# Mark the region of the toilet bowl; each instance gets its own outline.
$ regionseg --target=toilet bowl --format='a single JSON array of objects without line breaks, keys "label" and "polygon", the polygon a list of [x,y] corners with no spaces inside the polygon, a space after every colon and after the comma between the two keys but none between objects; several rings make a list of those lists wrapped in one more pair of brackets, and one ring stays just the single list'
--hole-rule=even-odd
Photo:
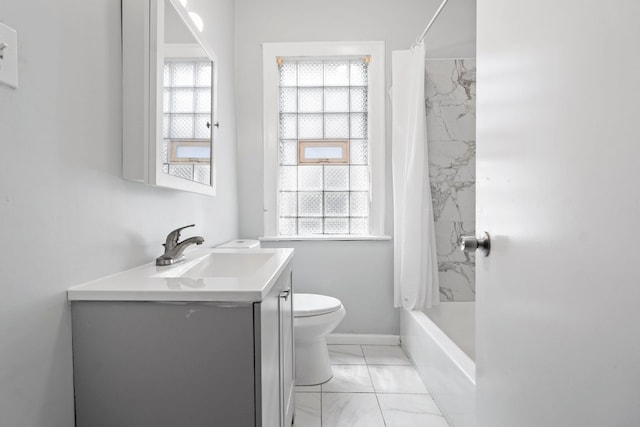
[{"label": "toilet bowl", "polygon": [[[346,315],[346,311],[340,300],[328,296],[313,294],[297,293],[293,292],[294,329],[295,363],[295,375],[296,385],[314,385],[324,383],[331,379],[333,375],[326,340],[327,335],[332,332]],[[216,247],[222,249],[251,249],[260,247],[259,241],[247,239],[231,241]]]},{"label": "toilet bowl", "polygon": [[332,332],[346,315],[346,311],[340,300],[328,296],[312,294],[294,294],[293,299],[294,321],[295,363],[296,385],[314,385],[326,382],[331,379],[333,375],[326,340],[327,335]]}]

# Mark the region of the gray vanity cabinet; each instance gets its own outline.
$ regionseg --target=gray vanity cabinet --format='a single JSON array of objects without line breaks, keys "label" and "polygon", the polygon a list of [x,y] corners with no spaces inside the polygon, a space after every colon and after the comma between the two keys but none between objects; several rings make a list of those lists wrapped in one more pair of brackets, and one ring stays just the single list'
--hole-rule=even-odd
[{"label": "gray vanity cabinet", "polygon": [[287,266],[265,298],[261,302],[83,301],[72,301],[73,354],[76,422],[77,427],[184,427],[199,426],[242,427],[246,426],[273,427],[290,426],[293,418],[294,376],[291,266]]}]

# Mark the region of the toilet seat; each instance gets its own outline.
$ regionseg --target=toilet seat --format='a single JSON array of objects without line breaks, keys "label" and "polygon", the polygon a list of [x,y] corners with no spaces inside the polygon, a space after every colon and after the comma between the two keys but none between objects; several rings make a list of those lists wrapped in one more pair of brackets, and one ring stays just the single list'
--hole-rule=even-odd
[{"label": "toilet seat", "polygon": [[298,293],[294,293],[293,306],[294,317],[305,317],[316,316],[331,313],[339,309],[342,305],[341,301],[333,297],[322,295]]}]

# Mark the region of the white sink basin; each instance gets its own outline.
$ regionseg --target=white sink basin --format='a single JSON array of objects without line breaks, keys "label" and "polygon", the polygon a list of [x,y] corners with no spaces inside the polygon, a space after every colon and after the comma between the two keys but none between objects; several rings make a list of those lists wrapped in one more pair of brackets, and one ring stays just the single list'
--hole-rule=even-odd
[{"label": "white sink basin", "polygon": [[249,302],[262,301],[284,268],[290,263],[293,256],[293,249],[280,248],[240,249],[197,248],[185,254],[187,260],[171,266],[156,266],[155,263],[148,264],[74,287],[68,290],[68,300],[169,301],[227,301]]},{"label": "white sink basin", "polygon": [[266,264],[274,257],[274,253],[233,252],[235,253],[210,253],[201,257],[176,266],[165,272],[157,274],[156,277],[173,278],[189,278],[193,279],[223,277],[243,277],[251,275],[261,268]]}]

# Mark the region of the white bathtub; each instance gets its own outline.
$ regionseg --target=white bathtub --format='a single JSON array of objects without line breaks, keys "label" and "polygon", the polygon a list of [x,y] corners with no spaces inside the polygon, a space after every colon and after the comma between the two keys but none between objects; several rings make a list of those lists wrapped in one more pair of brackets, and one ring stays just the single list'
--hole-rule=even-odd
[{"label": "white bathtub", "polygon": [[401,344],[418,370],[422,379],[451,425],[457,427],[475,427],[475,363],[473,359],[475,335],[475,304],[471,302],[446,302],[435,308],[428,311],[428,315],[422,312],[401,310]]}]

